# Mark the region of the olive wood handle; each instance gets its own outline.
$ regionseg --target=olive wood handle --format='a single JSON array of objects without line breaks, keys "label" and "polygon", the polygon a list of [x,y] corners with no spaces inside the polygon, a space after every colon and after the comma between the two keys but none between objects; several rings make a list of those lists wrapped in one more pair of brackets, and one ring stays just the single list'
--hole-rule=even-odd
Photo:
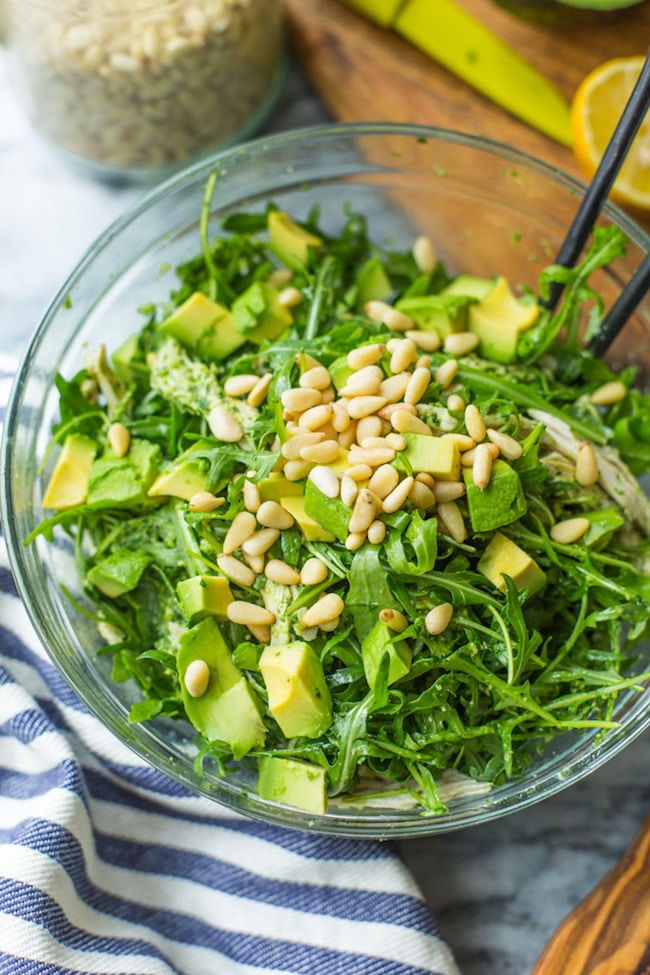
[{"label": "olive wood handle", "polygon": [[587,897],[577,906],[559,926],[546,946],[531,975],[650,975],[650,820],[649,816],[622,858]]}]

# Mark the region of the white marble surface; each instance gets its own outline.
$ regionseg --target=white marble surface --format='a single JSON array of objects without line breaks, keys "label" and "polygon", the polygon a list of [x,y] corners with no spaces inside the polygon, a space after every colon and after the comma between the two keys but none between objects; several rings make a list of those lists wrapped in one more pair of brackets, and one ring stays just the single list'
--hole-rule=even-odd
[{"label": "white marble surface", "polygon": [[[527,975],[545,944],[559,921],[589,892],[627,847],[650,807],[650,780],[648,774],[648,737],[637,741],[593,776],[540,805],[484,826],[434,838],[404,843],[404,852],[431,905],[465,975]],[[19,355],[46,305],[88,245],[108,224],[143,193],[142,189],[109,187],[74,172],[34,135],[13,97],[8,83],[5,56],[0,48],[0,350]],[[325,121],[328,117],[295,70],[291,71],[280,103],[267,124],[266,131],[294,128]]]}]

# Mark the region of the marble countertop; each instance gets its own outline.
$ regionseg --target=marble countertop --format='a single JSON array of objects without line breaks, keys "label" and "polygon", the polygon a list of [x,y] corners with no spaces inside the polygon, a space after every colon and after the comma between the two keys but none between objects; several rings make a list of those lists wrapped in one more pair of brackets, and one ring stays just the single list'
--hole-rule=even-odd
[{"label": "marble countertop", "polygon": [[[650,807],[650,779],[648,775],[648,740],[645,736],[581,783],[534,807],[482,826],[428,839],[404,842],[403,850],[456,956],[463,975],[527,975],[558,923],[603,876],[630,843]],[[6,55],[0,52],[0,351],[19,356],[49,300],[90,243],[117,216],[144,193],[143,188],[107,186],[75,172],[33,133],[14,97],[8,81]],[[264,131],[278,131],[326,121],[328,116],[295,68],[291,69],[281,98]]]}]

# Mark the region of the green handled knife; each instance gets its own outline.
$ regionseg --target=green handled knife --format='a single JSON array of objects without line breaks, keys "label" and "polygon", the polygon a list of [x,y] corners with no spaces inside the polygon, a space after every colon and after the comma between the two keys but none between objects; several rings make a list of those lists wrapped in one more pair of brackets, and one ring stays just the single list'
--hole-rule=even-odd
[{"label": "green handled knife", "polygon": [[504,41],[452,0],[342,0],[346,5],[383,27],[393,29],[443,66],[514,115],[566,146],[572,146],[569,106],[554,86]]}]

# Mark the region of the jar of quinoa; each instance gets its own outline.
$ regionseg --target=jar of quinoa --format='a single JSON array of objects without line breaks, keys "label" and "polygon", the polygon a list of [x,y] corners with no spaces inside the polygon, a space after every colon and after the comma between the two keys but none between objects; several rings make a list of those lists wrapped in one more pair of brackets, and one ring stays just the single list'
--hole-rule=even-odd
[{"label": "jar of quinoa", "polygon": [[8,0],[7,40],[11,52],[17,86],[31,121],[40,133],[74,159],[90,165],[101,176],[148,180],[165,176],[189,160],[248,137],[259,127],[279,94],[284,72],[281,0],[39,0]]}]

